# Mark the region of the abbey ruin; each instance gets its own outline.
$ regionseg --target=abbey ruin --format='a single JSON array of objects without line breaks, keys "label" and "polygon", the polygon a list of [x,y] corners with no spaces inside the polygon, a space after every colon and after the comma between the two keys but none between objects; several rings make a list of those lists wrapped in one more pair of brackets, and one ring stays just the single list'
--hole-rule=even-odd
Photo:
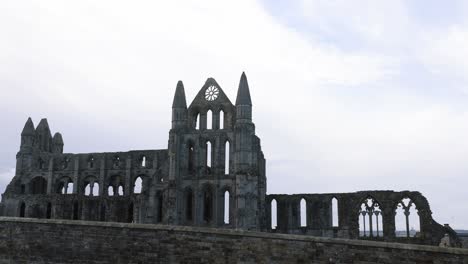
[{"label": "abbey ruin", "polygon": [[[60,133],[52,134],[46,119],[42,119],[36,128],[29,118],[21,134],[21,145],[16,157],[16,174],[3,194],[0,206],[0,215],[14,217],[175,225],[248,230],[275,233],[300,234],[334,238],[357,239],[429,245],[439,245],[444,238],[453,247],[460,247],[460,240],[455,232],[447,225],[441,225],[434,220],[428,201],[420,192],[362,191],[354,193],[305,194],[267,194],[266,162],[252,118],[252,102],[247,79],[244,72],[241,76],[235,104],[230,101],[219,84],[209,77],[188,108],[183,83],[177,83],[172,106],[172,126],[169,130],[168,149],[82,154],[63,153],[64,141]],[[402,212],[406,228],[401,235],[396,228],[397,209]],[[416,212],[420,230],[412,233],[410,221]]]}]

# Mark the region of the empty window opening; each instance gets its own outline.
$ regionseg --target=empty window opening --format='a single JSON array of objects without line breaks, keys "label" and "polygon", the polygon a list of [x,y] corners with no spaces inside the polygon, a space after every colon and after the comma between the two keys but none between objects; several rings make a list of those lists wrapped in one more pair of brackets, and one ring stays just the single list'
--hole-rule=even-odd
[{"label": "empty window opening", "polygon": [[146,156],[143,156],[141,160],[141,167],[146,167]]},{"label": "empty window opening", "polygon": [[188,153],[188,169],[189,173],[193,173],[194,171],[194,150],[193,146],[189,146]]},{"label": "empty window opening", "polygon": [[26,207],[24,202],[22,202],[20,206],[20,210],[19,217],[25,217],[25,211]]},{"label": "empty window opening", "polygon": [[206,166],[209,168],[211,168],[212,164],[212,146],[210,141],[209,140],[206,144]]},{"label": "empty window opening", "polygon": [[225,191],[224,196],[224,222],[225,224],[229,224],[230,222],[230,195],[229,191]]},{"label": "empty window opening", "polygon": [[276,228],[277,230],[277,203],[276,199],[273,199],[271,202],[271,229],[275,230]]},{"label": "empty window opening", "polygon": [[90,196],[91,194],[91,185],[88,183],[85,188],[85,196]]},{"label": "empty window opening", "polygon": [[367,198],[361,205],[360,210],[358,215],[359,219],[359,237],[383,237],[383,224],[381,210],[379,203],[372,198]]},{"label": "empty window opening", "polygon": [[141,177],[137,177],[136,181],[135,179],[134,188],[134,194],[140,194],[142,191],[142,182],[143,182]]},{"label": "empty window opening", "polygon": [[332,215],[331,213],[332,219],[332,226],[334,227],[338,227],[339,225],[339,221],[338,204],[338,200],[334,197],[331,202],[332,206]]},{"label": "empty window opening", "polygon": [[219,129],[224,129],[224,115],[225,115],[223,110],[220,110],[219,115]]},{"label": "empty window opening", "polygon": [[76,200],[73,205],[73,218],[71,219],[76,220],[80,219],[79,218],[79,208],[78,203]]},{"label": "empty window opening", "polygon": [[188,221],[192,221],[193,219],[193,193],[191,189],[188,189],[186,192],[186,220]]},{"label": "empty window opening", "polygon": [[99,196],[99,184],[96,182],[95,182],[91,184],[91,195],[94,196]]},{"label": "empty window opening", "polygon": [[203,198],[203,219],[205,222],[206,223],[210,223],[212,220],[212,215],[213,198],[212,193],[210,188],[208,188],[204,191]]},{"label": "empty window opening", "polygon": [[200,129],[200,114],[197,114],[195,124],[195,129],[198,130]]},{"label": "empty window opening", "polygon": [[62,194],[73,194],[73,182],[67,182],[65,186],[64,193]]},{"label": "empty window opening", "polygon": [[122,185],[121,184],[118,188],[118,194],[119,196],[123,196],[124,194],[124,189]]},{"label": "empty window opening", "polygon": [[416,206],[409,198],[405,198],[399,203],[396,210],[395,221],[395,235],[398,237],[414,237],[418,235],[420,231],[420,221],[419,214],[417,210]]},{"label": "empty window opening", "polygon": [[208,110],[207,115],[207,129],[213,129],[213,114],[211,110]]},{"label": "empty window opening", "polygon": [[300,201],[300,226],[302,227],[306,227],[307,225],[307,206],[306,201],[303,197]]},{"label": "empty window opening", "polygon": [[133,203],[130,203],[129,207],[128,208],[128,213],[127,217],[128,215],[127,222],[130,223],[134,223],[134,207]]},{"label": "empty window opening", "polygon": [[229,175],[230,171],[230,145],[229,141],[226,141],[225,146],[225,175]]},{"label": "empty window opening", "polygon": [[109,186],[108,189],[108,196],[114,196],[114,187],[113,186]]},{"label": "empty window opening", "polygon": [[51,218],[52,206],[50,202],[47,204],[46,214],[46,218],[49,219]]}]

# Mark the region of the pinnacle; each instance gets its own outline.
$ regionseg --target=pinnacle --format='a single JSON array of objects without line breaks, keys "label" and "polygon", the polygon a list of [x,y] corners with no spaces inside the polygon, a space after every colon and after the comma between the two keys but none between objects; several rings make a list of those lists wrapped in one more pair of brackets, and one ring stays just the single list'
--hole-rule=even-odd
[{"label": "pinnacle", "polygon": [[249,88],[245,72],[243,72],[241,76],[238,91],[236,101],[236,106],[239,105],[252,105]]},{"label": "pinnacle", "polygon": [[35,131],[34,125],[32,119],[31,120],[30,116],[25,124],[25,125],[21,134],[22,135],[34,135]]},{"label": "pinnacle", "polygon": [[187,108],[185,93],[184,88],[182,81],[179,80],[177,84],[177,85],[174,97],[172,108]]}]

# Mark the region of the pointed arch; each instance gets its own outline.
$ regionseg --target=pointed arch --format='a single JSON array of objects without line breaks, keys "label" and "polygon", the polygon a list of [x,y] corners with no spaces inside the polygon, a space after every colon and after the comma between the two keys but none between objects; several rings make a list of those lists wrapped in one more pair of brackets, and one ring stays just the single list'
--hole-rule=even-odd
[{"label": "pointed arch", "polygon": [[359,227],[359,237],[383,237],[383,219],[382,210],[380,204],[377,200],[370,196],[362,201],[358,211]]},{"label": "pointed arch", "polygon": [[212,166],[212,145],[210,141],[207,141],[206,144],[206,166],[209,170]]},{"label": "pointed arch", "polygon": [[277,203],[276,199],[272,199],[271,204],[271,229],[276,230],[277,228]]},{"label": "pointed arch", "polygon": [[134,185],[133,193],[135,194],[139,194],[142,193],[143,184],[143,180],[142,179],[139,175],[135,180]]},{"label": "pointed arch", "polygon": [[206,129],[210,130],[213,129],[213,112],[210,110],[208,110],[207,113],[207,120]]},{"label": "pointed arch", "polygon": [[94,196],[99,196],[99,183],[95,182],[91,184],[91,195]]},{"label": "pointed arch", "polygon": [[230,142],[227,140],[226,139],[225,146],[225,175],[229,175],[230,173]]},{"label": "pointed arch", "polygon": [[91,185],[89,182],[85,187],[85,188],[84,192],[85,196],[90,196],[92,194],[91,191]]},{"label": "pointed arch", "polygon": [[219,129],[224,129],[225,127],[225,114],[223,110],[220,110],[219,113]]},{"label": "pointed arch", "polygon": [[191,188],[190,187],[185,189],[185,215],[186,221],[190,222],[193,221],[194,202],[193,192]]},{"label": "pointed arch", "polygon": [[194,144],[191,142],[189,142],[188,147],[188,156],[187,163],[188,161],[187,168],[188,166],[188,171],[190,174],[194,173],[195,169],[195,163],[194,158],[195,160],[195,155]]},{"label": "pointed arch", "polygon": [[420,221],[419,212],[416,205],[414,203],[409,197],[405,197],[399,202],[395,211],[395,235],[398,237],[414,237],[418,235],[420,231]]},{"label": "pointed arch", "polygon": [[109,186],[108,189],[108,196],[114,196],[115,195],[114,188],[113,186]]},{"label": "pointed arch", "polygon": [[307,203],[305,199],[303,197],[300,201],[300,226],[302,227],[306,227],[307,225]]},{"label": "pointed arch", "polygon": [[118,188],[118,194],[119,196],[123,196],[124,194],[124,189],[122,185],[119,185]]},{"label": "pointed arch", "polygon": [[206,185],[203,189],[202,197],[203,207],[203,221],[207,224],[211,223],[213,219],[213,200],[214,202],[213,190],[211,186],[210,185]]},{"label": "pointed arch", "polygon": [[339,225],[339,208],[338,199],[335,197],[333,197],[331,201],[331,218],[332,227],[338,227]]},{"label": "pointed arch", "polygon": [[196,130],[200,130],[200,115],[201,114],[197,113],[195,121],[195,128]]}]

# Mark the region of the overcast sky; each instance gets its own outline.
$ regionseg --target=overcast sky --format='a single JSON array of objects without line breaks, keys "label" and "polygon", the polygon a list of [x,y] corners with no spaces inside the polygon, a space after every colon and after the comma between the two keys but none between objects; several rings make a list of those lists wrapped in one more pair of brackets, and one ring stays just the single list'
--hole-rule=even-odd
[{"label": "overcast sky", "polygon": [[267,161],[268,193],[306,193],[351,192],[361,190],[419,190],[429,199],[435,220],[442,224],[449,223],[454,228],[468,228],[468,3],[464,1],[393,0],[389,1],[251,1],[121,1],[2,0],[0,4],[0,172],[1,193],[14,174],[15,156],[19,148],[20,133],[27,118],[31,116],[37,126],[40,118],[47,117],[53,133],[62,132],[66,152],[92,152],[166,148],[170,126],[172,97],[178,80],[183,80],[189,104],[208,77],[214,77],[234,103],[241,72],[245,71],[249,81],[254,109],[253,117]]}]

